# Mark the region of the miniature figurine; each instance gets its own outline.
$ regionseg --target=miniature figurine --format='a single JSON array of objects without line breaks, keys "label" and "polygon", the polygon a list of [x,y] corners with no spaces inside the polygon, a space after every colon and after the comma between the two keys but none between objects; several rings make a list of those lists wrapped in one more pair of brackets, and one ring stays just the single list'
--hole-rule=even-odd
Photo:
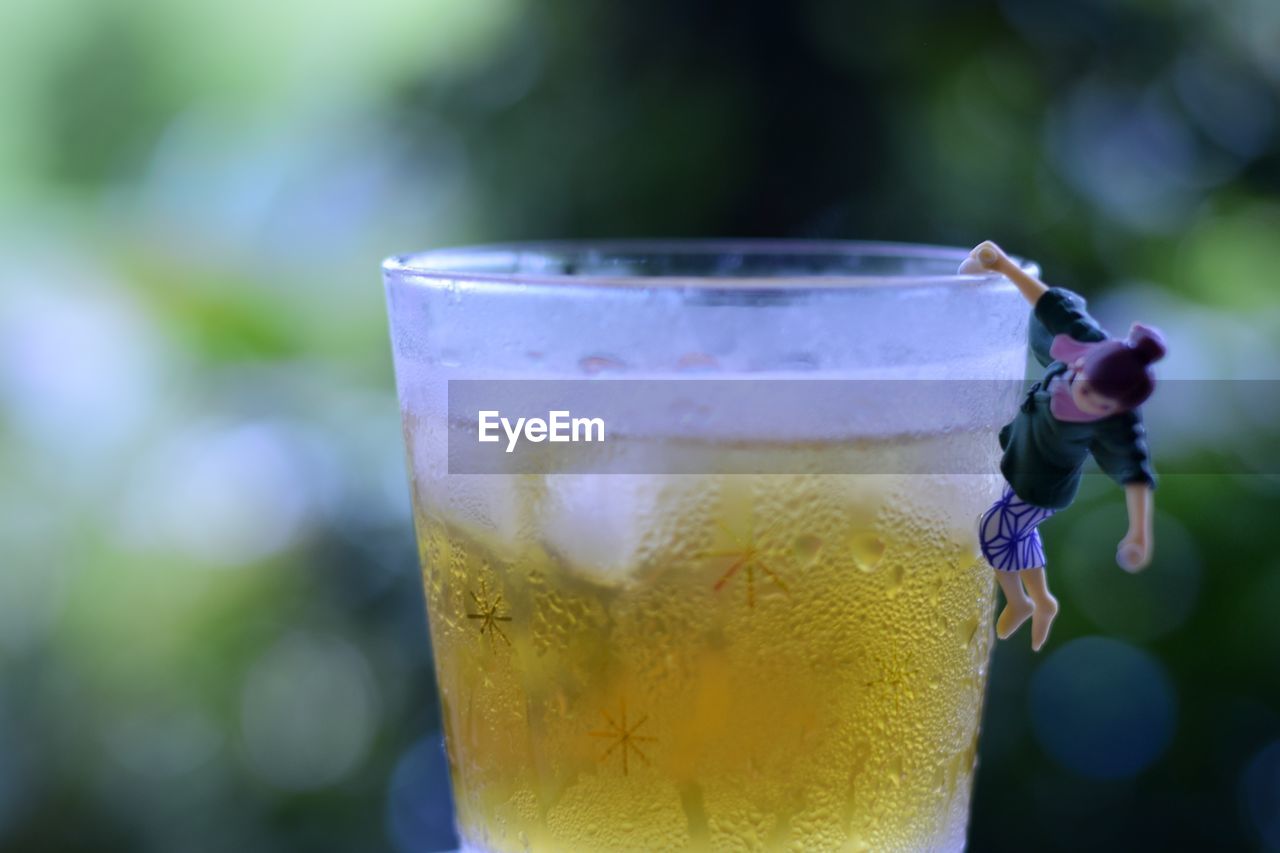
[{"label": "miniature figurine", "polygon": [[1007,602],[997,621],[997,636],[1006,640],[1030,617],[1032,621],[1032,649],[1041,649],[1059,608],[1047,585],[1044,553],[1037,525],[1074,500],[1087,456],[1091,453],[1101,469],[1125,488],[1129,527],[1117,550],[1117,564],[1133,573],[1149,565],[1154,545],[1152,527],[1154,479],[1139,406],[1152,394],[1156,382],[1150,366],[1165,355],[1166,347],[1159,331],[1135,322],[1126,341],[1112,340],[1086,311],[1084,300],[1072,291],[1048,286],[1016,265],[990,240],[977,246],[960,266],[960,274],[1001,273],[1013,283],[1033,307],[1030,348],[1047,373],[1027,393],[1016,416],[998,435],[1003,454],[1000,467],[1006,481],[1001,497],[979,518],[979,538],[982,554],[994,570]]}]

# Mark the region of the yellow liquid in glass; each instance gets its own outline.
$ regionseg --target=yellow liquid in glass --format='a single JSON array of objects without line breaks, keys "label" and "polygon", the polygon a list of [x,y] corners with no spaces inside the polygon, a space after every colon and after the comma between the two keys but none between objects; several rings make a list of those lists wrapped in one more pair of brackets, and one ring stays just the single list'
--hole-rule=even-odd
[{"label": "yellow liquid in glass", "polygon": [[[989,480],[967,486],[933,477],[882,478],[815,474],[660,478],[596,477],[576,503],[560,501],[560,521],[543,520],[562,490],[556,478],[514,477],[501,481],[514,496],[516,521],[505,536],[458,518],[466,500],[444,509],[419,482],[415,489],[419,542],[459,826],[468,850],[949,850],[962,849],[991,638],[992,576],[955,518],[974,519],[989,495]],[[637,507],[636,534],[602,529],[596,511],[616,489],[624,507]],[[574,523],[596,546],[578,549],[572,540]],[[837,449],[797,448],[818,462]],[[642,503],[620,492],[648,490]]]}]

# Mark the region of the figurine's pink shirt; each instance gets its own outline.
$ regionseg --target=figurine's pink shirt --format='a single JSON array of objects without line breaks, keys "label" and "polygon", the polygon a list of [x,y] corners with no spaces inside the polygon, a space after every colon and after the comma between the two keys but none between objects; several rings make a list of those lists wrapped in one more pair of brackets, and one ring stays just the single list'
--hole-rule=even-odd
[{"label": "figurine's pink shirt", "polygon": [[1083,411],[1076,404],[1070,391],[1070,381],[1076,372],[1075,363],[1086,356],[1095,348],[1107,341],[1091,342],[1082,342],[1060,333],[1054,337],[1050,347],[1050,357],[1068,364],[1068,371],[1057,376],[1050,383],[1050,412],[1056,419],[1066,422],[1087,422],[1099,420],[1106,416]]}]

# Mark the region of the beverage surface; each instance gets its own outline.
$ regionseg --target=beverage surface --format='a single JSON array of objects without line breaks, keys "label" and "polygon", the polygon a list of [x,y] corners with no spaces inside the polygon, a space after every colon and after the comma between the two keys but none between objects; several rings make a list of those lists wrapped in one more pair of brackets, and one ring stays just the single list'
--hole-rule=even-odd
[{"label": "beverage surface", "polygon": [[[991,638],[992,582],[973,545],[973,520],[992,495],[993,478],[980,476],[869,476],[811,473],[716,476],[446,476],[425,457],[413,460],[418,537],[460,829],[468,846],[486,850],[961,850]],[[769,454],[797,454],[791,470],[821,472],[823,457],[852,452],[848,446],[769,446]],[[431,443],[427,422],[405,418],[410,453]],[[859,447],[856,453],[920,452],[923,446]],[[974,452],[995,454],[987,435],[972,435]]]}]

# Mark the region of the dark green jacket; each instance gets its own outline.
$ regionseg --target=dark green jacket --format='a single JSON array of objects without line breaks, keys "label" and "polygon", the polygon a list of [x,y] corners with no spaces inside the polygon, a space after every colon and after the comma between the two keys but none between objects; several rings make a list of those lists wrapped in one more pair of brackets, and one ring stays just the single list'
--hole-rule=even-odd
[{"label": "dark green jacket", "polygon": [[1043,379],[1030,388],[1016,418],[1002,429],[998,437],[1004,451],[1000,469],[1015,493],[1027,503],[1056,510],[1068,506],[1076,495],[1087,456],[1091,453],[1101,469],[1122,485],[1139,481],[1153,488],[1155,484],[1140,411],[1132,410],[1089,422],[1064,422],[1050,414],[1050,381],[1067,370],[1067,365],[1050,357],[1049,349],[1055,335],[1062,334],[1083,342],[1104,341],[1108,336],[1085,310],[1085,300],[1068,290],[1053,287],[1039,299],[1033,312],[1030,334],[1031,350],[1040,363],[1048,368]]}]

